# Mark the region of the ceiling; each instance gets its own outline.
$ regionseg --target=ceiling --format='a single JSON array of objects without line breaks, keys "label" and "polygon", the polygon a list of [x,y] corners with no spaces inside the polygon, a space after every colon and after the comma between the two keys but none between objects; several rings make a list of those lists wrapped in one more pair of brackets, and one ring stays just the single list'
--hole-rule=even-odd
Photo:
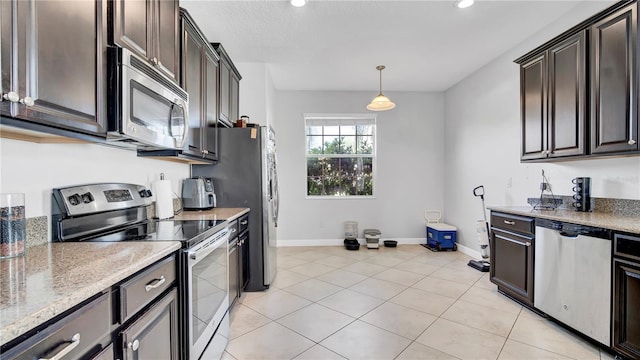
[{"label": "ceiling", "polygon": [[223,1],[180,0],[181,7],[186,8],[210,41],[221,42],[235,63],[252,62],[267,63],[275,88],[282,90],[378,90],[379,76],[376,66],[382,64],[387,67],[383,72],[383,91],[443,91],[450,87],[571,10],[579,1],[499,1],[477,0],[471,8],[461,9],[455,7],[453,0],[432,1],[422,0],[407,1],[397,0],[393,1],[311,0],[303,8],[295,8],[285,0]]}]

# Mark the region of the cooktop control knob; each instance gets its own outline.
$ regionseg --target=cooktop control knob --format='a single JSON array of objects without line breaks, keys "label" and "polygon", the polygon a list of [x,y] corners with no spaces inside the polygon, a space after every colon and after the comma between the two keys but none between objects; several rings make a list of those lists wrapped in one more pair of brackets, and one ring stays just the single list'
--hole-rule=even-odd
[{"label": "cooktop control knob", "polygon": [[73,206],[80,204],[82,201],[82,199],[80,195],[76,193],[68,197],[69,204]]},{"label": "cooktop control knob", "polygon": [[148,195],[146,195],[146,190],[144,189],[142,190],[140,190],[139,193],[140,197],[144,198]]},{"label": "cooktop control knob", "polygon": [[146,195],[147,197],[151,197],[152,196],[152,192],[148,189],[146,191],[145,189]]},{"label": "cooktop control knob", "polygon": [[89,203],[95,200],[94,199],[94,198],[90,192],[87,192],[81,196],[83,202],[85,203]]}]

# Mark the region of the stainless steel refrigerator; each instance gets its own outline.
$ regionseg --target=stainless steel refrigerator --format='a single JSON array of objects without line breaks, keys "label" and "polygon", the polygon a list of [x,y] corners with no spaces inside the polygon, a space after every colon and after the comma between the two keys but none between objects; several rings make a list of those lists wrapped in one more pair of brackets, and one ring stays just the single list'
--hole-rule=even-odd
[{"label": "stainless steel refrigerator", "polygon": [[209,129],[218,132],[219,158],[218,163],[213,165],[192,165],[191,172],[193,176],[212,177],[217,201],[217,207],[250,207],[249,226],[249,278],[245,291],[260,291],[268,288],[275,278],[276,272],[276,251],[278,211],[278,186],[275,135],[271,127],[258,127],[254,128],[229,128]]}]

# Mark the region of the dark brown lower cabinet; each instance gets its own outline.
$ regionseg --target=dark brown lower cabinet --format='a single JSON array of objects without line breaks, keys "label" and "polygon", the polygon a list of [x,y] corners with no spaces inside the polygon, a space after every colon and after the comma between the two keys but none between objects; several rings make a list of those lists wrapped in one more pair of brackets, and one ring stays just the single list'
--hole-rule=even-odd
[{"label": "dark brown lower cabinet", "polygon": [[178,359],[179,354],[178,343],[179,345],[178,320],[177,291],[175,288],[165,295],[152,306],[137,319],[123,330],[120,333],[123,360],[144,359]]},{"label": "dark brown lower cabinet", "polygon": [[492,212],[491,219],[491,237],[490,248],[491,256],[490,281],[497,285],[499,290],[527,305],[533,306],[534,272],[534,219],[513,215]]},{"label": "dark brown lower cabinet", "polygon": [[640,263],[634,263],[620,259],[614,258],[613,266],[614,266],[613,336],[613,348],[625,355],[635,359],[640,359]]}]

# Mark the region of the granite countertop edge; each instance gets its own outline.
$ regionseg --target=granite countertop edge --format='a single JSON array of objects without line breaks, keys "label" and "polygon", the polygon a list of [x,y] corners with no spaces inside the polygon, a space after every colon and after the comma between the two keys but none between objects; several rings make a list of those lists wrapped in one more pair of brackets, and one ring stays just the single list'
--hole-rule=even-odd
[{"label": "granite countertop edge", "polygon": [[588,212],[579,212],[571,210],[534,210],[530,207],[522,206],[489,206],[488,209],[494,211],[545,219],[561,221],[577,224],[604,228],[619,231],[640,234],[640,217],[636,216],[624,216],[610,213]]},{"label": "granite countertop edge", "polygon": [[198,211],[184,211],[173,218],[176,220],[225,220],[232,221],[249,212],[251,208],[213,208],[213,209]]},{"label": "granite countertop edge", "polygon": [[[160,247],[154,252],[146,255],[138,259],[133,263],[111,268],[109,272],[101,272],[99,280],[95,281],[91,278],[85,283],[78,283],[73,285],[73,289],[64,295],[56,295],[54,290],[48,290],[52,294],[46,297],[54,298],[53,301],[25,314],[14,320],[10,320],[6,323],[0,319],[2,330],[0,334],[0,344],[4,344],[43,324],[88,299],[107,290],[112,286],[152,264],[180,249],[180,241],[153,242]],[[20,303],[8,306],[2,305],[1,312],[6,314],[17,312],[23,312],[20,307],[29,307]],[[71,246],[66,243],[49,243],[34,248],[42,248],[49,251],[54,248],[60,248]],[[72,269],[64,269],[67,271],[57,272],[55,276],[63,279],[72,275]],[[127,242],[127,246],[134,248],[145,242]],[[73,246],[92,246],[97,243],[73,243]],[[4,286],[10,280],[2,279]],[[110,250],[105,248],[105,257]],[[28,267],[25,272],[29,272]]]}]

